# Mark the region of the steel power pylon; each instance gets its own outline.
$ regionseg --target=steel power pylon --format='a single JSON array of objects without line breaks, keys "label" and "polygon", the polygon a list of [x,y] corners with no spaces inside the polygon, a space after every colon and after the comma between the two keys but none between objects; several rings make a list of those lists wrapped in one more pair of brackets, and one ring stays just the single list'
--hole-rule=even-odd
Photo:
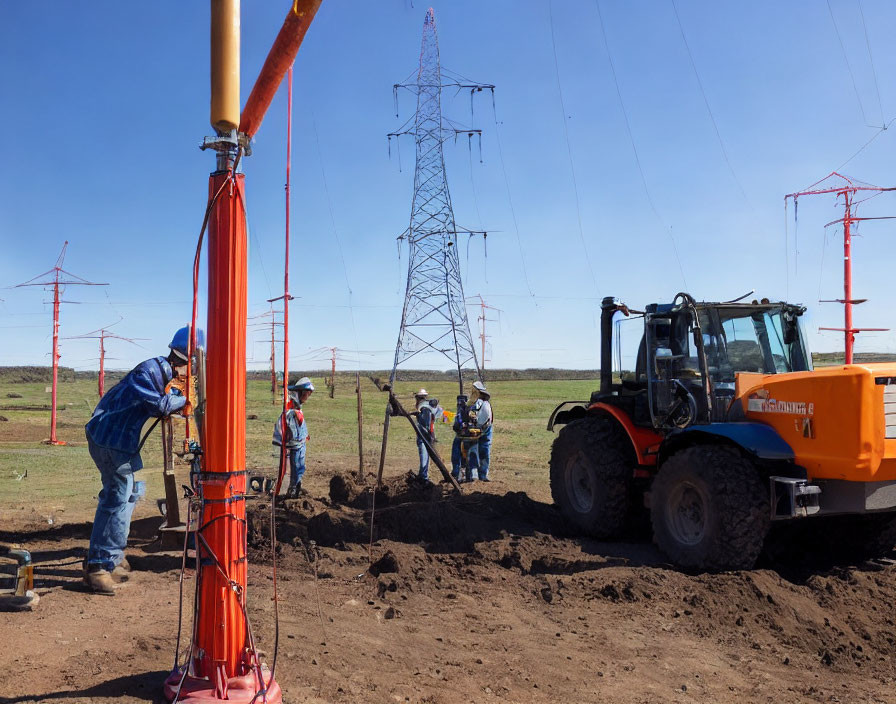
[{"label": "steel power pylon", "polygon": [[400,130],[388,134],[389,138],[412,134],[416,147],[416,165],[412,211],[409,228],[398,238],[407,240],[409,249],[408,278],[401,323],[390,382],[394,382],[398,367],[422,352],[437,352],[447,358],[457,370],[460,393],[463,393],[462,368],[472,363],[479,377],[479,368],[465,307],[457,247],[457,233],[487,234],[456,227],[444,166],[443,145],[446,139],[464,135],[470,138],[481,135],[481,130],[460,128],[441,114],[441,90],[448,86],[472,91],[495,90],[493,85],[475,83],[452,78],[443,82],[434,13],[431,7],[425,16],[419,66],[415,83],[395,84],[396,95],[400,87],[417,95],[417,112]]},{"label": "steel power pylon", "polygon": [[[424,20],[419,64],[415,82],[393,85],[396,103],[399,89],[406,89],[417,96],[417,112],[399,130],[389,133],[388,138],[410,135],[415,139],[416,162],[412,208],[409,227],[397,239],[408,241],[409,255],[407,285],[393,367],[390,374],[390,386],[394,383],[399,366],[421,353],[434,352],[443,356],[457,369],[459,393],[463,395],[463,368],[472,364],[479,379],[481,375],[467,316],[457,249],[458,233],[487,235],[487,233],[458,227],[455,220],[445,170],[442,144],[465,134],[470,142],[474,135],[481,139],[481,130],[463,128],[441,114],[441,94],[444,87],[470,90],[471,96],[483,90],[494,91],[494,85],[469,81],[447,70],[443,81],[434,11],[430,7]],[[389,411],[387,407],[378,480],[382,477],[389,427]]]},{"label": "steel power pylon", "polygon": [[[53,289],[53,337],[52,360],[52,389],[50,435],[49,439],[44,443],[54,445],[65,445],[66,443],[57,439],[56,430],[57,412],[58,362],[60,358],[59,349],[59,312],[61,303],[76,303],[72,301],[65,301],[60,298],[60,288],[69,285],[103,286],[109,284],[92,282],[65,271],[62,267],[68,243],[66,240],[54,268],[14,287],[40,286]],[[40,280],[47,275],[52,277],[47,280]]]}]

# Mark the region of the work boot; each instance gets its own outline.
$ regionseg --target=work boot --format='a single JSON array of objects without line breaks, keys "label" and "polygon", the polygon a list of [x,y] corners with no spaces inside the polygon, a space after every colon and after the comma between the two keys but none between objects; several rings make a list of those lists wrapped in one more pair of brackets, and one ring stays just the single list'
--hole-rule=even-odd
[{"label": "work boot", "polygon": [[127,581],[130,575],[131,569],[126,557],[116,565],[111,573],[113,580],[120,582]]},{"label": "work boot", "polygon": [[84,575],[84,582],[94,593],[106,595],[114,595],[115,588],[111,573],[99,566],[89,566],[87,571]]},{"label": "work boot", "polygon": [[291,499],[297,499],[301,491],[301,482],[294,485],[290,485],[287,490],[286,498]]}]

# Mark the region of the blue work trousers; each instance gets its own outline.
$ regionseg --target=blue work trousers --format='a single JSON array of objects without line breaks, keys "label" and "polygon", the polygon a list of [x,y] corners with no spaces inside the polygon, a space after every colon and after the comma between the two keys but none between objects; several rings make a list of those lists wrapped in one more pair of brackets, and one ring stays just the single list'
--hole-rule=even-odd
[{"label": "blue work trousers", "polygon": [[480,480],[488,478],[490,459],[490,448],[492,440],[492,427],[490,424],[481,434],[478,443],[471,448],[471,454],[475,452],[477,458],[478,476]]},{"label": "blue work trousers", "polygon": [[428,480],[429,456],[428,450],[422,440],[418,436],[417,441],[420,463],[420,464],[418,477],[423,480]]},{"label": "blue work trousers", "polygon": [[139,454],[132,455],[97,446],[88,438],[89,452],[100,473],[102,484],[90,540],[87,561],[89,565],[99,565],[110,571],[123,560],[129,532],[131,519],[136,503],[145,493],[145,482],[134,480],[134,473],[142,468],[143,464]]},{"label": "blue work trousers", "polygon": [[305,462],[306,450],[306,444],[303,442],[294,448],[288,448],[290,468],[290,486],[295,486],[301,483],[306,470]]},{"label": "blue work trousers", "polygon": [[[469,482],[474,480],[474,469],[478,474],[479,462],[479,457],[475,450],[477,443],[463,443],[460,436],[456,436],[453,442],[451,455],[452,463],[452,475],[455,479],[460,480],[460,472],[461,466],[465,464],[465,480]],[[462,446],[466,444],[467,454],[465,463],[462,452]]]}]

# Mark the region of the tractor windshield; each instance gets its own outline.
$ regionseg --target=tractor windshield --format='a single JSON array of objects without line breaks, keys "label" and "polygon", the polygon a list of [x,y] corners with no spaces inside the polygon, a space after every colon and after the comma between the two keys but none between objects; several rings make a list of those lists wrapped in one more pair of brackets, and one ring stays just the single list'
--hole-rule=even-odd
[{"label": "tractor windshield", "polygon": [[700,310],[701,325],[703,329],[707,363],[712,381],[716,384],[734,381],[734,374],[738,372],[754,372],[770,374],[811,370],[811,359],[807,351],[798,321],[801,309],[789,306],[738,306],[717,306]]}]

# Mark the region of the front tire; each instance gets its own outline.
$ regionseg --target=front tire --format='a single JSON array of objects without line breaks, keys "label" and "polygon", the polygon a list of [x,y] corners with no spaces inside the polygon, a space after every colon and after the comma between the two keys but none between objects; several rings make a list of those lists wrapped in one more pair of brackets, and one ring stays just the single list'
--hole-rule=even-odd
[{"label": "front tire", "polygon": [[770,526],[770,509],[768,492],[754,464],[733,448],[719,445],[699,445],[677,452],[662,465],[651,489],[651,520],[656,544],[668,558],[681,567],[711,570],[751,569],[761,552]]},{"label": "front tire", "polygon": [[633,472],[630,441],[618,424],[608,417],[590,416],[575,421],[562,428],[552,447],[550,466],[550,481],[552,497],[567,518],[589,535],[600,538],[610,538],[619,536],[626,527]]}]

